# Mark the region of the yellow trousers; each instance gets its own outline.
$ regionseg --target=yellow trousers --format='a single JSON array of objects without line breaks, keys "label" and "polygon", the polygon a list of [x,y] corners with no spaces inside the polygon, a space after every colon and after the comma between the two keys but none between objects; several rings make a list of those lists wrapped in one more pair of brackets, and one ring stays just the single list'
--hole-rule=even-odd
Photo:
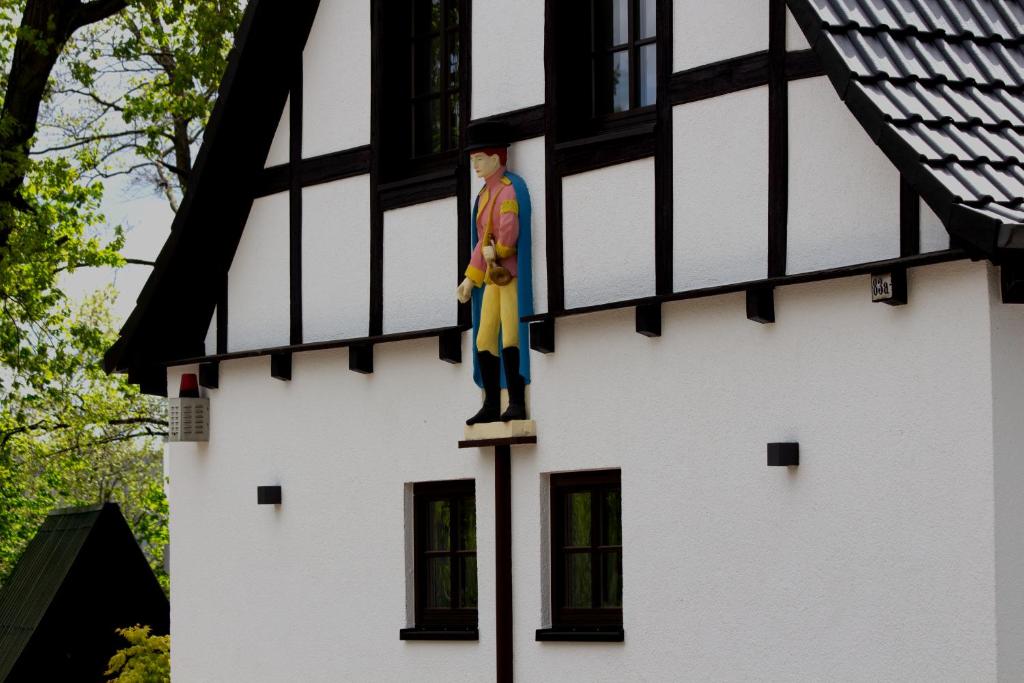
[{"label": "yellow trousers", "polygon": [[492,283],[485,285],[480,316],[480,322],[476,342],[478,350],[488,352],[495,356],[499,355],[498,341],[500,329],[503,348],[516,347],[519,343],[518,331],[519,327],[517,278],[502,287]]}]

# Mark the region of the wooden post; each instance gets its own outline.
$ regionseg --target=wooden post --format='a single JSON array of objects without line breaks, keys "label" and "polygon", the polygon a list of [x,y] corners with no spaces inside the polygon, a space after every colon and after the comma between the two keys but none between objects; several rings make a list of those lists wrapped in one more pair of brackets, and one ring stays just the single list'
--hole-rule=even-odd
[{"label": "wooden post", "polygon": [[510,461],[511,447],[507,445],[495,446],[495,496],[496,554],[496,653],[497,675],[496,679],[498,683],[511,683],[513,679],[513,639],[512,586],[511,566],[512,558],[511,547],[512,539],[511,482]]}]

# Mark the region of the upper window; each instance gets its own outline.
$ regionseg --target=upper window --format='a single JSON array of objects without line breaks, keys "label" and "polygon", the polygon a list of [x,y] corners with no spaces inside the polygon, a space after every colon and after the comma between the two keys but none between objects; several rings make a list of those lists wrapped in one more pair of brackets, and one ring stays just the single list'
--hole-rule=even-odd
[{"label": "upper window", "polygon": [[472,480],[423,483],[414,485],[415,568],[416,628],[421,629],[475,631],[477,627],[477,607],[478,599],[475,488]]},{"label": "upper window", "polygon": [[380,45],[381,65],[374,86],[374,97],[378,104],[378,121],[384,165],[381,170],[384,181],[400,180],[445,169],[453,169],[458,162],[458,151],[467,113],[465,97],[468,76],[463,68],[467,47],[466,0],[376,0],[381,6],[376,31]]},{"label": "upper window", "polygon": [[657,87],[657,71],[656,0],[590,0],[586,2],[567,2],[563,0],[547,0],[551,26],[548,49],[553,53],[556,113],[556,138],[560,142],[582,139],[621,129],[632,129],[654,125]]},{"label": "upper window", "polygon": [[411,28],[411,53],[410,58],[412,90],[410,94],[412,130],[411,150],[412,156],[423,156],[458,149],[460,135],[460,16],[458,0],[410,0],[412,17]]},{"label": "upper window", "polygon": [[656,0],[593,0],[593,19],[592,68],[594,88],[593,103],[595,116],[612,114],[654,105],[656,93]]},{"label": "upper window", "polygon": [[620,471],[616,470],[560,474],[551,476],[552,596],[552,622],[555,629],[621,630],[623,598],[621,497]]}]

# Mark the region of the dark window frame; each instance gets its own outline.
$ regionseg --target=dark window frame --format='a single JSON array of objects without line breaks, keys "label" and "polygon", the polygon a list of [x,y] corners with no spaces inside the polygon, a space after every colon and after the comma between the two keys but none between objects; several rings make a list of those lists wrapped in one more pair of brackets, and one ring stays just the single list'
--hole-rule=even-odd
[{"label": "dark window frame", "polygon": [[[558,144],[592,140],[604,144],[606,135],[647,136],[653,140],[653,129],[657,116],[657,86],[662,77],[657,64],[658,23],[656,18],[654,36],[639,39],[640,0],[627,0],[629,7],[627,42],[612,46],[601,44],[597,4],[608,0],[593,0],[579,4],[547,0],[548,10],[552,17],[555,39],[549,47],[554,52],[555,95],[558,102],[555,124],[555,140]],[[619,112],[602,112],[598,99],[602,88],[595,62],[598,55],[609,55],[624,48],[628,52],[630,76],[630,108]],[[639,66],[641,48],[651,44],[655,63],[654,100],[651,104],[639,106],[640,80]],[[578,29],[582,25],[586,26],[585,30]]]},{"label": "dark window frame", "polygon": [[[469,496],[473,496],[475,508],[475,480],[452,480],[448,481],[417,483],[413,485],[414,569],[415,617],[415,629],[427,630],[475,631],[478,627],[478,607],[431,608],[426,605],[429,575],[427,569],[427,556],[446,556],[451,558],[451,593],[453,602],[457,600],[461,568],[456,559],[470,556],[477,557],[479,551],[475,548],[471,551],[456,548],[460,521],[458,513],[459,499]],[[429,532],[428,504],[438,500],[449,500],[451,512],[449,551],[428,551],[427,537]],[[479,587],[479,570],[477,570],[477,584]]]},{"label": "dark window frame", "polygon": [[[416,25],[416,5],[431,5],[430,0],[406,0],[402,3],[389,0],[373,0],[378,3],[387,3],[380,15],[379,35],[381,67],[373,82],[372,95],[377,101],[378,125],[381,131],[379,176],[381,184],[390,185],[412,181],[436,182],[438,174],[454,177],[461,163],[464,134],[469,114],[470,72],[470,0],[440,0],[440,26],[438,31],[426,30]],[[417,102],[440,101],[441,151],[422,153],[416,149],[418,126],[416,118]],[[417,45],[429,44],[432,39],[440,40],[440,90],[416,92],[426,81],[415,70],[421,68],[421,74],[428,73],[431,66],[419,67],[423,54],[417,55]],[[458,77],[454,82],[449,79],[449,46],[454,39],[458,41]],[[449,106],[452,96],[458,97],[457,130],[453,131],[452,113]],[[450,27],[448,21],[451,8],[458,10],[458,26]]]},{"label": "dark window frame", "polygon": [[[600,546],[600,526],[602,522],[600,514],[594,514],[597,493],[618,492],[620,496],[620,520],[621,516],[621,469],[594,471],[552,474],[550,478],[551,523],[550,528],[551,552],[550,570],[551,592],[551,614],[553,630],[621,630],[623,622],[623,608],[600,608],[602,563],[594,560],[609,552],[618,552],[621,560],[624,546]],[[569,552],[576,553],[588,553],[591,557],[591,584],[592,608],[566,608],[566,582],[565,569],[567,553],[565,538],[568,493],[591,492],[591,543],[585,551],[582,546]]]}]

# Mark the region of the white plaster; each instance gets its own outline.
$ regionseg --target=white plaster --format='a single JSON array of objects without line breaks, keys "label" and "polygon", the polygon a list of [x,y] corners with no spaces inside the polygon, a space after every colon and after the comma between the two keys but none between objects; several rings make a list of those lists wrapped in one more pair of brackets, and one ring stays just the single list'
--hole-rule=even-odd
[{"label": "white plaster", "polygon": [[457,320],[457,300],[455,296],[459,272],[457,240],[469,229],[459,225],[456,198],[450,198],[388,211],[384,213],[383,322],[384,333],[390,333],[435,328],[455,324]]},{"label": "white plaster", "polygon": [[[536,313],[547,312],[546,211],[545,168],[545,146],[543,136],[516,143],[511,146],[509,154],[509,169],[523,178],[529,191],[532,210],[531,224],[532,262],[534,297],[534,309]],[[481,181],[475,178],[470,185],[474,192],[478,191]]]},{"label": "white plaster", "polygon": [[674,34],[673,39],[673,71],[680,71],[767,49],[769,32],[768,2],[760,0],[675,0],[673,11]]},{"label": "white plaster", "polygon": [[506,0],[475,0],[472,4],[473,19],[472,24],[472,115],[474,119],[544,103],[545,97],[544,50],[544,0],[517,0],[513,10]]},{"label": "white plaster", "polygon": [[370,143],[371,76],[370,71],[370,3],[347,0],[328,0],[321,2],[303,54],[303,158],[344,150]]},{"label": "white plaster", "polygon": [[1021,352],[1020,341],[1024,334],[1024,311],[1018,306],[1002,304],[999,269],[989,267],[991,313],[991,371],[992,383],[995,510],[995,607],[997,623],[998,663],[998,680],[1003,681],[1024,681],[1024,537],[1020,532],[1020,520],[1024,514],[1024,500],[1021,495],[1024,485],[1024,460],[1021,456],[1021,445],[1024,441],[1024,422],[1020,419],[1024,406],[1024,356]]},{"label": "white plaster", "polygon": [[566,177],[563,181],[563,236],[565,304],[569,308],[651,295],[655,293],[654,250],[654,159],[643,159]]},{"label": "white plaster", "polygon": [[674,108],[674,160],[673,167],[674,189],[674,287],[678,291],[764,278],[767,273],[768,170],[768,95],[766,86],[680,106]]},{"label": "white plaster", "polygon": [[[1018,588],[998,583],[997,562],[1018,583],[1021,469],[1017,428],[1022,375],[1014,342],[1024,331],[1017,309],[995,352],[988,273],[984,265],[962,261],[912,270],[913,305],[895,308],[870,303],[866,276],[777,289],[777,325],[750,325],[742,294],[666,304],[662,339],[636,336],[631,309],[559,320],[557,354],[533,356],[533,411],[541,432],[539,445],[516,447],[512,462],[514,653],[518,680],[993,680],[997,674],[996,591],[1008,599]],[[273,381],[266,358],[224,361],[213,401],[210,444],[171,444],[172,615],[175,677],[189,681],[490,680],[495,666],[493,455],[456,449],[464,418],[479,406],[468,364],[440,364],[434,339],[377,346],[373,376],[348,372],[343,350],[295,355],[292,382]],[[618,644],[537,643],[533,631],[543,625],[545,474],[612,467],[622,468],[626,641]],[[477,487],[480,642],[401,643],[396,630],[407,625],[406,500],[408,482],[473,478]],[[765,443],[798,440],[802,463],[795,471],[765,467]],[[277,508],[255,506],[254,487],[274,483],[284,486],[284,504]],[[1019,613],[1016,597],[1000,615],[999,637],[1015,634]],[[998,672],[1019,680],[1020,641],[1013,641]],[[1008,475],[1005,486],[993,486],[993,424],[997,428],[996,471]],[[1017,400],[993,417],[993,392]],[[1011,368],[1004,381],[993,386],[992,367]],[[1005,527],[993,535],[993,503]]]},{"label": "white plaster", "polygon": [[360,176],[326,184],[305,188],[303,192],[302,268],[303,322],[303,340],[307,342],[367,336],[369,330],[370,236],[370,189],[368,176]]},{"label": "white plaster", "polygon": [[235,351],[289,344],[290,307],[289,226],[289,193],[279,193],[255,200],[231,265],[228,277],[228,333],[229,351]]},{"label": "white plaster", "polygon": [[266,160],[265,167],[287,164],[290,160],[290,111],[291,105],[290,96],[287,99]]},{"label": "white plaster", "polygon": [[209,355],[216,352],[217,328],[217,311],[215,307],[209,323],[207,333],[204,342],[205,353]]},{"label": "white plaster", "polygon": [[788,273],[797,273],[899,256],[899,174],[869,137],[839,98],[826,77],[791,82],[789,88],[789,120]]},{"label": "white plaster", "polygon": [[811,47],[798,23],[790,10],[786,8],[786,47],[788,51],[792,51],[810,49]]},{"label": "white plaster", "polygon": [[950,235],[938,216],[924,201],[920,199],[920,251],[924,253],[948,249],[950,245]]}]

